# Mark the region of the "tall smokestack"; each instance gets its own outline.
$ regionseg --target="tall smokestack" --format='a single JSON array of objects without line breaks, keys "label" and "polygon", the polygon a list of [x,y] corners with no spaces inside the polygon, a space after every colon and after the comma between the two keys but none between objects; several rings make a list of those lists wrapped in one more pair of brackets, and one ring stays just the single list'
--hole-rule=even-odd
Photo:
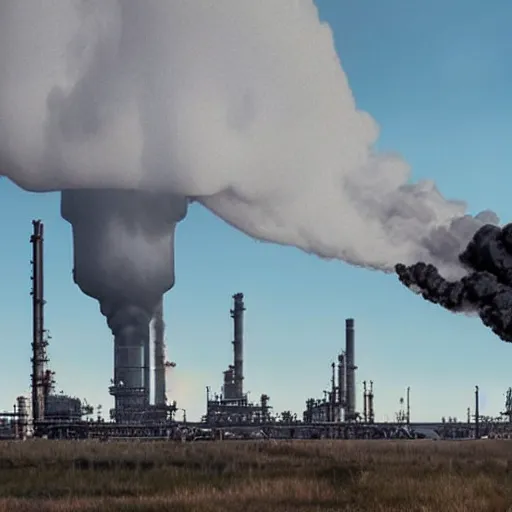
[{"label": "tall smokestack", "polygon": [[108,318],[108,324],[114,335],[114,375],[113,384],[109,389],[110,394],[115,397],[115,416],[117,422],[127,422],[140,421],[142,412],[146,409],[149,402],[149,389],[145,386],[146,364],[144,360],[146,353],[146,344],[149,344],[149,318],[144,310],[130,305],[125,305]]},{"label": "tall smokestack", "polygon": [[167,404],[166,403],[165,363],[164,334],[165,326],[163,316],[163,297],[157,306],[153,318],[154,350],[154,363],[155,367],[154,372],[154,397],[155,405],[159,406]]},{"label": "tall smokestack", "polygon": [[346,334],[346,394],[347,398],[346,413],[346,419],[352,420],[355,419],[356,400],[355,389],[355,371],[357,367],[355,365],[354,340],[354,319],[348,318],[346,321],[345,336]]},{"label": "tall smokestack", "polygon": [[132,190],[95,189],[63,190],[61,198],[61,214],[73,227],[74,261],[74,280],[83,292],[99,301],[101,313],[105,316],[114,337],[114,380],[109,390],[115,399],[116,420],[120,422],[140,420],[149,403],[149,363],[150,323],[156,308],[165,292],[174,286],[174,237],[176,225],[186,214],[188,199],[163,193]]},{"label": "tall smokestack", "polygon": [[47,342],[44,335],[44,287],[43,264],[43,223],[39,220],[33,220],[33,233],[30,240],[33,249],[32,260],[32,279],[33,283],[32,287],[33,323],[32,360],[32,404],[33,418],[34,422],[44,420],[45,414],[45,402],[47,382],[45,366],[47,362],[46,351]]},{"label": "tall smokestack", "polygon": [[234,385],[235,397],[239,399],[243,397],[243,327],[243,317],[245,309],[243,298],[244,298],[243,293],[238,293],[233,295],[234,303],[234,308],[230,312],[234,322],[234,339],[233,343],[234,349]]}]

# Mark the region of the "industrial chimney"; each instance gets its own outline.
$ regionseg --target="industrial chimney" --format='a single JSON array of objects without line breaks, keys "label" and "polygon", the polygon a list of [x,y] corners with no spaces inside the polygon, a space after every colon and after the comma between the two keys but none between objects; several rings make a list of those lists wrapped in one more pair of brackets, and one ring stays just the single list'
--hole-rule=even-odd
[{"label": "industrial chimney", "polygon": [[[156,308],[163,295],[174,286],[174,240],[176,224],[186,215],[188,200],[184,197],[171,196],[167,193],[136,190],[92,189],[62,190],[61,199],[61,216],[70,222],[73,228],[74,281],[85,294],[99,301],[100,308],[114,337],[114,376],[109,391],[115,400],[115,420],[120,423],[140,421],[150,402],[150,324]],[[117,241],[106,247],[105,240],[113,240]],[[142,264],[141,256],[150,258]]]},{"label": "industrial chimney", "polygon": [[47,361],[46,352],[47,341],[45,337],[44,322],[44,287],[43,264],[43,223],[39,220],[33,220],[33,233],[30,240],[32,247],[32,283],[33,327],[32,356],[32,373],[31,377],[32,397],[32,407],[34,423],[44,420],[45,414],[45,405],[48,388],[46,365]]},{"label": "industrial chimney", "polygon": [[345,353],[346,361],[346,420],[355,420],[356,411],[355,376],[355,371],[357,368],[355,365],[354,340],[355,333],[354,332],[354,319],[348,318],[346,321],[345,336],[346,334],[346,349]]},{"label": "industrial chimney", "polygon": [[234,391],[236,399],[243,399],[243,317],[245,309],[243,299],[244,297],[242,293],[233,294],[234,303],[234,307],[230,312],[234,322],[234,339],[233,343],[234,349]]},{"label": "industrial chimney", "polygon": [[156,406],[166,406],[166,392],[165,369],[165,358],[164,335],[165,326],[163,316],[163,297],[156,307],[152,322],[154,341],[153,349],[154,353],[154,402]]}]

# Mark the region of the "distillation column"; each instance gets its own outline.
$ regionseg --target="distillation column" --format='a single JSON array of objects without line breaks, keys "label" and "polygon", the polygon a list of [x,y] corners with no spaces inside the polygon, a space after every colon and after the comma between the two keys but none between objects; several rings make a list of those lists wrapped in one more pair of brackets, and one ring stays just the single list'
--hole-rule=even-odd
[{"label": "distillation column", "polygon": [[345,363],[345,356],[343,352],[338,355],[338,405],[339,411],[340,421],[344,421],[344,416],[343,412],[346,405],[346,386]]},{"label": "distillation column", "polygon": [[32,287],[33,323],[32,360],[32,402],[33,420],[36,422],[44,420],[45,414],[46,390],[46,374],[45,367],[47,362],[46,351],[47,342],[44,334],[44,287],[43,264],[43,223],[39,220],[33,220],[33,233],[30,240],[33,249],[32,260]]},{"label": "distillation column", "polygon": [[238,293],[233,296],[234,302],[234,308],[230,312],[234,322],[234,339],[233,343],[234,349],[234,394],[237,399],[243,399],[243,378],[244,380],[243,371],[243,317],[245,309],[243,299],[244,297],[242,293]]},{"label": "distillation column", "polygon": [[356,404],[355,381],[355,371],[357,368],[355,364],[354,338],[355,334],[354,329],[354,319],[348,318],[346,322],[345,334],[346,338],[346,350],[345,354],[346,358],[346,396],[347,400],[346,409],[346,420],[355,420]]}]

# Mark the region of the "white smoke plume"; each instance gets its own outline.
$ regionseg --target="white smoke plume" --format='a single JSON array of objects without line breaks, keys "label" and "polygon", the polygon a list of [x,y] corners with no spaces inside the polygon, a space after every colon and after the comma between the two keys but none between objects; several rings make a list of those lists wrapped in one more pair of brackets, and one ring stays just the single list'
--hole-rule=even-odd
[{"label": "white smoke plume", "polygon": [[409,166],[398,156],[375,153],[373,146],[378,136],[378,127],[369,114],[358,110],[334,47],[331,29],[320,21],[313,0],[3,0],[0,4],[0,172],[27,190],[104,189],[132,189],[194,198],[230,224],[256,238],[297,247],[327,258],[337,258],[354,264],[391,272],[396,262],[408,264],[421,260],[449,269],[474,232],[485,222],[499,222],[495,215],[488,211],[478,218],[465,217],[465,203],[445,199],[431,182],[409,185]]}]

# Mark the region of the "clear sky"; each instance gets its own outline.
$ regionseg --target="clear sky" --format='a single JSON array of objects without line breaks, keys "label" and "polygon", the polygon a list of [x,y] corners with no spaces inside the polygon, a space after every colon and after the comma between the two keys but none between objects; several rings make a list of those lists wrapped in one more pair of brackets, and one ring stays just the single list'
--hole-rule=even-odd
[{"label": "clear sky", "polygon": [[[362,380],[374,380],[376,420],[392,419],[407,386],[411,386],[411,416],[414,421],[438,421],[442,415],[465,419],[467,406],[473,406],[474,384],[481,386],[481,414],[497,415],[503,408],[505,391],[511,384],[512,346],[498,339],[476,319],[453,315],[411,294],[392,276],[355,268],[336,261],[325,261],[292,248],[259,243],[234,230],[197,205],[177,228],[176,287],[166,296],[165,311],[170,358],[178,363],[172,380],[173,396],[194,420],[204,413],[205,385],[220,389],[223,371],[232,360],[231,294],[242,291],[246,298],[245,384],[252,400],[267,392],[276,411],[290,409],[301,414],[307,397],[320,397],[329,384],[330,364],[344,344],[344,319],[354,316],[356,323],[357,400],[361,404]],[[446,196],[466,200],[472,213],[492,207],[506,223],[512,216],[509,179],[512,162],[511,32],[512,4],[509,0],[461,0],[420,2],[416,0],[360,0],[354,1],[316,0],[322,19],[331,25],[339,55],[359,107],[369,112],[382,127],[378,148],[400,152],[412,166],[414,179],[433,178]],[[1,337],[0,408],[9,409],[16,396],[29,390],[31,328],[30,277],[30,249],[31,219],[40,218],[45,223],[46,325],[52,336],[49,353],[59,389],[109,409],[113,403],[107,391],[112,373],[113,340],[95,301],[83,295],[72,281],[71,227],[60,218],[58,194],[30,195],[3,179],[0,183],[0,313]]]}]

